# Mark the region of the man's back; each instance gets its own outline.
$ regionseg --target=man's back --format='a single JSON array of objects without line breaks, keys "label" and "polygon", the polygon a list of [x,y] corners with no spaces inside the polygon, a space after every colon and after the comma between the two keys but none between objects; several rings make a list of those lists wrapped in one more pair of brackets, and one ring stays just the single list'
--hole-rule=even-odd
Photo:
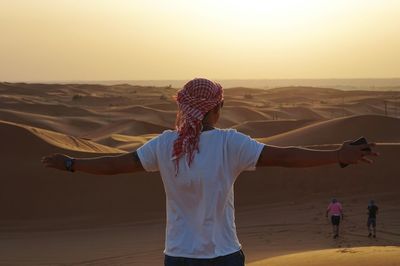
[{"label": "man's back", "polygon": [[234,220],[234,208],[233,185],[237,177],[242,171],[254,169],[264,145],[234,130],[225,130],[215,129],[200,133],[199,150],[190,166],[186,157],[182,157],[179,161],[178,173],[176,173],[175,162],[171,160],[173,144],[178,134],[174,131],[166,131],[161,135],[143,146],[138,150],[138,154],[145,169],[149,171],[160,171],[166,193],[167,207],[167,236],[165,254],[172,256],[199,258],[211,258],[226,255],[240,250],[240,244],[237,238]]}]

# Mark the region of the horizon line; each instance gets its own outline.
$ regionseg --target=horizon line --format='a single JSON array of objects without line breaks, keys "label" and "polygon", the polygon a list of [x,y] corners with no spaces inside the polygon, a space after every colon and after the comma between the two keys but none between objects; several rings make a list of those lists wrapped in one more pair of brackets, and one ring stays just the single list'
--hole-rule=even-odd
[{"label": "horizon line", "polygon": [[[0,82],[5,83],[30,83],[43,82],[47,83],[52,82],[104,82],[127,81],[184,81],[194,79],[192,78],[187,79],[183,78],[172,79],[174,78],[168,78],[166,79],[51,79],[45,80],[41,79],[33,80],[0,80]],[[372,77],[368,78],[364,77],[340,78],[209,78],[210,80],[233,81],[244,81],[253,80],[257,81],[268,80],[393,80],[400,79],[400,75],[399,77]],[[206,78],[204,77],[194,77],[197,78]]]}]

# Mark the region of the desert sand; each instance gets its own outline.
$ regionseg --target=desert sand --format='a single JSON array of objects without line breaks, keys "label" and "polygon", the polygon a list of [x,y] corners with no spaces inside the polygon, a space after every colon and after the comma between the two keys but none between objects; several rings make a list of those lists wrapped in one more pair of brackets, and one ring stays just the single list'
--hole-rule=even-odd
[{"label": "desert sand", "polygon": [[281,256],[249,264],[249,266],[272,266],[283,265],[290,266],[301,265],[318,266],[343,265],[367,265],[365,266],[374,265],[399,265],[400,261],[400,247],[362,247],[360,248],[354,248],[334,249],[328,250],[307,252],[290,255]]},{"label": "desert sand", "polygon": [[[145,87],[128,85],[44,84],[10,83],[2,82],[0,86],[0,154],[2,171],[0,177],[0,265],[162,265],[165,218],[165,198],[161,180],[157,173],[144,173],[104,176],[64,172],[44,168],[40,162],[42,156],[52,153],[64,153],[78,157],[87,157],[128,152],[132,151],[164,130],[174,128],[176,106],[172,98],[177,89],[168,87]],[[377,144],[376,150],[381,153],[373,165],[354,165],[343,169],[336,165],[304,169],[264,168],[242,174],[235,184],[236,220],[239,236],[249,265],[337,265],[339,260],[341,265],[399,265],[400,225],[399,163],[400,145],[400,91],[345,91],[328,88],[288,87],[267,90],[244,88],[225,89],[225,101],[219,127],[232,127],[265,143],[276,145],[296,145],[324,149],[336,146],[346,140],[364,136]],[[345,215],[339,240],[332,240],[330,223],[325,217],[326,206],[334,195],[344,206]],[[374,199],[379,207],[377,239],[367,238],[366,209],[369,199]]]}]

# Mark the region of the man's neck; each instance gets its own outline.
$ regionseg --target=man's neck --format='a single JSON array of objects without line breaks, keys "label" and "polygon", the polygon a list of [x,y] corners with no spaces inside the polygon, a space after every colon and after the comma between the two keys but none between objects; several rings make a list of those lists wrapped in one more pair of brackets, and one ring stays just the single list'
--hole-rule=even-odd
[{"label": "man's neck", "polygon": [[203,125],[202,131],[207,131],[215,129],[214,125],[210,124],[204,124],[203,122],[202,126]]}]

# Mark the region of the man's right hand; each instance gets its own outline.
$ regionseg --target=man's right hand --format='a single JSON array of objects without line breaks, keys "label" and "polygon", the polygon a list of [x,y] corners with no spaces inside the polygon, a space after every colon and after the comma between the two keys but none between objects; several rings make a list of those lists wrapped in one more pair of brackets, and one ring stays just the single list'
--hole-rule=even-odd
[{"label": "man's right hand", "polygon": [[351,145],[352,141],[345,141],[337,151],[338,155],[338,160],[340,164],[356,164],[360,161],[370,164],[374,162],[370,159],[365,156],[376,156],[380,155],[378,153],[373,151],[372,149],[375,145],[375,143],[370,143],[358,145]]}]

